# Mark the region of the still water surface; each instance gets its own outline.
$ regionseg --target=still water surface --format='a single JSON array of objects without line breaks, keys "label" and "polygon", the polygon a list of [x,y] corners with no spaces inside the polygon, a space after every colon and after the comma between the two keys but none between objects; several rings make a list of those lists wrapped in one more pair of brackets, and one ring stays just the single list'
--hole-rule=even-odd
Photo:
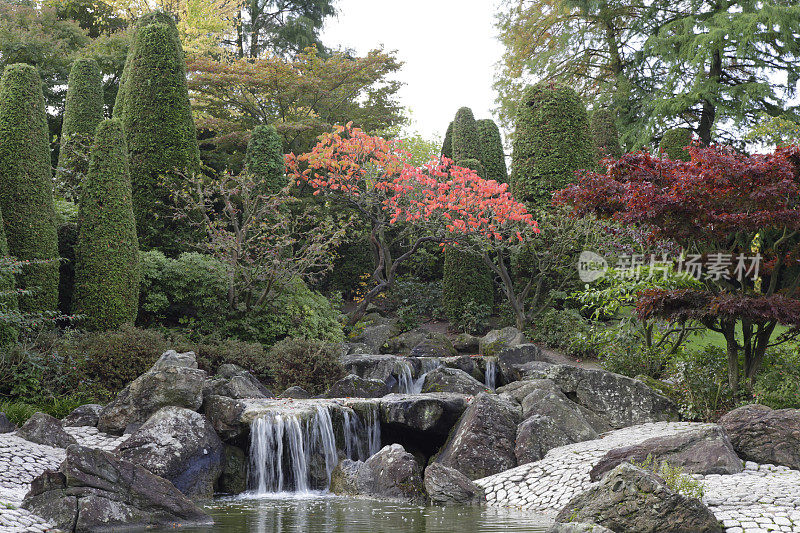
[{"label": "still water surface", "polygon": [[182,533],[456,533],[544,532],[549,524],[546,518],[520,511],[480,507],[461,507],[416,506],[407,504],[315,494],[304,495],[292,494],[275,494],[267,496],[221,499],[207,505],[206,510],[216,520],[213,526],[178,529]]}]

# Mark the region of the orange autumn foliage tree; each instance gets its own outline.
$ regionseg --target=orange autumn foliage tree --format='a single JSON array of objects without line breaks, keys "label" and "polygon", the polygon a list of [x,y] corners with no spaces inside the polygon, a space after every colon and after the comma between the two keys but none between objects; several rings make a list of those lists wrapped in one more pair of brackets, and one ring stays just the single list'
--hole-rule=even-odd
[{"label": "orange autumn foliage tree", "polygon": [[[472,170],[455,166],[447,158],[435,159],[419,168],[408,164],[409,154],[400,149],[397,143],[369,135],[348,123],[320,136],[319,141],[310,152],[297,156],[287,155],[287,171],[292,179],[312,187],[315,195],[324,195],[327,200],[354,208],[368,228],[374,261],[372,276],[374,284],[349,319],[352,324],[358,321],[364,313],[368,304],[380,294],[393,286],[398,268],[427,242],[445,243],[478,249],[494,271],[508,273],[507,250],[520,244],[533,233],[538,232],[538,226],[523,204],[516,201],[507,190],[508,185],[481,178]],[[389,227],[404,224],[409,230],[408,247],[397,257],[393,258],[386,233]]]}]

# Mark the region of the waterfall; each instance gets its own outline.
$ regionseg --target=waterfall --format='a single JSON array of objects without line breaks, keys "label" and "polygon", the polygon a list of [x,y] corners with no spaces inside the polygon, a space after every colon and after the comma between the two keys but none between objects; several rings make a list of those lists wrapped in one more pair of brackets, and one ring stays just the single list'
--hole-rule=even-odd
[{"label": "waterfall", "polygon": [[404,361],[399,364],[399,372],[397,377],[398,381],[398,392],[405,394],[413,394],[414,382],[411,363]]},{"label": "waterfall", "polygon": [[377,406],[373,406],[367,413],[363,421],[354,413],[352,417],[350,409],[345,409],[343,413],[343,435],[344,437],[345,455],[348,459],[364,461],[379,451],[381,442],[379,413]]},{"label": "waterfall", "polygon": [[412,390],[413,395],[421,393],[425,380],[426,375],[431,371],[442,366],[441,360],[437,357],[427,357],[423,358],[420,358],[421,364],[421,369],[418,378],[413,381]]},{"label": "waterfall", "polygon": [[492,390],[495,390],[496,386],[497,366],[495,358],[486,358],[485,381],[485,385]]}]

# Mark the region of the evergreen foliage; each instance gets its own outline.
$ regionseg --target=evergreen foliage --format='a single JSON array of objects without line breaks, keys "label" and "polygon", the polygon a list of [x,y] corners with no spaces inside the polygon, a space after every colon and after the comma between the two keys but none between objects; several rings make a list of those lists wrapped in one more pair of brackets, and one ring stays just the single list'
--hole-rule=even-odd
[{"label": "evergreen foliage", "polygon": [[481,177],[484,177],[485,169],[481,162],[477,159],[464,159],[456,162],[456,166],[473,170]]},{"label": "evergreen foliage", "polygon": [[659,151],[664,156],[673,160],[686,161],[690,161],[690,153],[684,149],[691,144],[691,131],[685,128],[674,128],[664,132],[659,145]]},{"label": "evergreen foliage", "polygon": [[16,330],[12,324],[9,316],[9,320],[3,320],[3,315],[8,315],[13,314],[18,308],[18,304],[15,289],[15,279],[12,266],[9,261],[9,254],[7,242],[4,231],[2,213],[0,213],[0,348],[7,346],[16,339]]},{"label": "evergreen foliage", "polygon": [[479,174],[487,180],[493,180],[505,184],[508,180],[507,170],[500,131],[496,123],[491,119],[482,119],[477,121],[477,125],[479,142],[479,152],[480,160],[483,165],[485,174]]},{"label": "evergreen foliage", "polygon": [[491,313],[494,299],[493,281],[491,273],[480,256],[454,246],[447,246],[445,250],[442,287],[442,307],[449,320],[458,323],[467,311],[473,312],[482,307],[487,315]]},{"label": "evergreen foliage", "polygon": [[74,306],[78,313],[85,315],[85,325],[93,330],[115,329],[124,323],[133,323],[136,317],[139,297],[140,267],[139,250],[131,196],[130,176],[125,139],[121,122],[117,119],[103,121],[99,126],[92,149],[89,170],[82,194],[79,214],[80,226],[76,255]]},{"label": "evergreen foliage", "polygon": [[61,135],[59,156],[56,172],[56,180],[66,197],[78,199],[81,184],[88,170],[89,150],[98,124],[103,118],[103,95],[102,74],[95,59],[82,58],[75,61],[70,72]]},{"label": "evergreen foliage", "polygon": [[0,209],[4,215],[5,229],[10,254],[20,260],[33,260],[17,276],[17,286],[30,292],[19,299],[20,310],[27,312],[56,311],[58,304],[58,250],[52,190],[52,180],[48,128],[41,80],[34,66],[22,64],[6,66],[0,85]]},{"label": "evergreen foliage", "polygon": [[452,138],[454,121],[451,121],[448,126],[445,135],[441,152],[442,156],[452,160]]},{"label": "evergreen foliage", "polygon": [[129,73],[123,83],[121,116],[129,150],[134,213],[136,217],[139,240],[144,249],[155,248],[173,254],[184,248],[183,242],[191,238],[190,230],[176,222],[171,208],[173,191],[178,189],[182,180],[196,171],[200,167],[198,144],[188,96],[185,62],[178,33],[174,23],[153,22],[137,28],[126,65]]},{"label": "evergreen foliage", "polygon": [[588,116],[584,105],[573,89],[548,82],[541,82],[526,89],[518,108],[515,137],[513,143],[511,183],[515,196],[519,199],[540,207],[550,206],[553,191],[561,189],[575,180],[574,172],[592,166],[593,155],[590,141]]},{"label": "evergreen foliage", "polygon": [[608,108],[599,108],[592,111],[590,126],[592,139],[595,150],[595,157],[598,162],[604,158],[609,157],[617,159],[622,156],[622,150],[619,139],[619,134],[615,122],[615,115]]},{"label": "evergreen foliage", "polygon": [[285,172],[282,138],[272,125],[259,125],[254,128],[248,143],[245,161],[245,167],[248,172],[259,180],[264,186],[265,191],[270,194],[275,194],[282,190],[288,183]]},{"label": "evergreen foliage", "polygon": [[474,116],[470,108],[462,107],[458,111],[453,122],[452,141],[452,159],[457,162],[468,159],[475,159],[480,160],[479,142],[477,126]]}]

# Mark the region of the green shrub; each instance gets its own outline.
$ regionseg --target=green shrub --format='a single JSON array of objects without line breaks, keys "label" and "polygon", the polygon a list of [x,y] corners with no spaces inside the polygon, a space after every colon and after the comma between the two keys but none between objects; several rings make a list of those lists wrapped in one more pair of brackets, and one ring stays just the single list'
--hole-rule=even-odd
[{"label": "green shrub", "polygon": [[79,228],[78,224],[73,222],[66,222],[58,225],[58,246],[59,254],[62,259],[59,266],[59,310],[62,315],[72,315],[72,302],[74,290],[75,264],[75,250],[78,242]]},{"label": "green shrub", "polygon": [[177,189],[187,176],[197,171],[200,165],[199,152],[187,89],[185,62],[178,32],[174,22],[165,23],[156,17],[158,21],[142,26],[137,25],[125,67],[121,101],[122,109],[119,115],[123,122],[129,149],[134,212],[136,217],[138,236],[143,249],[158,249],[174,255],[185,248],[185,241],[192,239],[192,232],[182,221],[174,219],[170,206],[173,202],[171,192]]},{"label": "green shrub", "polygon": [[262,181],[266,192],[270,194],[275,194],[282,190],[288,182],[286,177],[283,150],[283,142],[273,125],[259,125],[254,128],[247,146],[245,161],[245,167],[248,172]]},{"label": "green shrub", "polygon": [[672,466],[666,461],[661,462],[655,461],[652,455],[649,455],[643,462],[631,461],[633,465],[643,469],[648,470],[660,476],[669,488],[678,493],[688,497],[702,500],[704,493],[704,484],[688,475],[684,471],[680,466]]},{"label": "green shrub", "polygon": [[34,260],[17,275],[16,281],[20,288],[31,291],[19,298],[20,310],[28,312],[54,312],[58,306],[58,248],[53,201],[49,137],[42,83],[35,66],[15,64],[6,67],[0,83],[0,209],[3,214],[9,253],[20,260]]},{"label": "green shrub", "polygon": [[478,176],[483,177],[485,173],[484,167],[481,162],[477,159],[463,159],[456,162],[456,166],[469,169],[475,171]]},{"label": "green shrub", "polygon": [[517,112],[515,136],[513,142],[512,168],[510,180],[514,194],[519,199],[543,207],[549,206],[553,192],[563,188],[574,181],[575,171],[592,167],[594,156],[590,139],[588,117],[584,104],[573,89],[548,82],[541,82],[525,90]]},{"label": "green shrub", "polygon": [[114,329],[125,323],[134,323],[137,314],[141,273],[138,242],[132,204],[126,144],[121,122],[117,119],[105,120],[98,126],[87,177],[82,190],[79,215],[80,228],[76,252],[74,307],[77,313],[83,315],[83,325],[92,330]]},{"label": "green shrub", "polygon": [[485,333],[489,328],[490,323],[489,321],[492,314],[492,306],[486,304],[473,301],[467,301],[459,312],[459,316],[453,320],[452,324],[457,331],[474,335],[479,335]]},{"label": "green shrub", "polygon": [[372,255],[369,244],[365,238],[345,241],[336,248],[333,268],[325,274],[323,278],[317,285],[326,291],[340,291],[347,297],[352,297],[357,288],[353,280],[357,280],[367,273],[371,273],[374,269]]},{"label": "green shrub", "polygon": [[800,356],[797,351],[797,346],[784,344],[767,350],[763,362],[761,371],[756,380],[754,388],[754,401],[760,404],[768,406],[774,409],[780,409],[787,408],[800,409]]},{"label": "green shrub", "polygon": [[80,195],[80,188],[88,172],[90,147],[94,139],[96,129],[103,117],[103,96],[102,75],[95,59],[82,58],[74,61],[69,76],[61,134],[59,156],[56,171],[56,184],[67,198],[77,199]]},{"label": "green shrub", "polygon": [[684,148],[690,145],[691,141],[691,131],[685,128],[676,128],[665,131],[659,145],[659,151],[663,156],[673,160],[690,161],[690,155]]},{"label": "green shrub", "polygon": [[595,152],[595,157],[598,162],[605,157],[609,157],[617,159],[622,156],[622,149],[619,140],[619,135],[615,121],[615,114],[606,108],[599,108],[592,111],[590,126],[591,136]]},{"label": "green shrub", "polygon": [[12,321],[12,317],[18,310],[18,303],[16,291],[16,282],[14,272],[14,268],[10,264],[6,264],[9,256],[8,247],[5,235],[2,213],[0,211],[0,351],[2,351],[8,346],[14,343],[17,337],[17,330]]},{"label": "green shrub", "polygon": [[686,349],[676,355],[670,362],[670,369],[671,381],[675,383],[675,387],[679,400],[679,409],[682,416],[690,420],[715,420],[734,405],[734,401],[728,383],[727,355],[724,349],[713,345],[709,345],[700,349]]},{"label": "green shrub", "polygon": [[245,342],[234,339],[221,339],[213,337],[204,337],[197,340],[191,340],[186,338],[178,337],[174,343],[174,349],[180,352],[193,351],[196,355],[199,368],[212,375],[216,374],[219,367],[224,364],[235,364],[249,371],[261,381],[266,382],[271,379],[270,367],[264,347],[259,343],[253,343]]},{"label": "green shrub", "polygon": [[441,152],[442,156],[452,160],[453,158],[452,146],[453,122],[451,121],[448,126],[445,135]]},{"label": "green shrub", "polygon": [[37,412],[43,412],[60,419],[65,417],[76,408],[87,403],[92,403],[92,399],[81,396],[64,396],[33,404],[17,401],[0,401],[0,412],[5,413],[8,419],[13,423],[19,426],[22,425]]},{"label": "green shrub", "polygon": [[300,338],[286,338],[275,345],[268,351],[268,357],[271,368],[273,382],[276,392],[282,391],[291,386],[299,386],[315,395],[325,392],[330,386],[344,375],[344,370],[338,359],[338,349],[334,344]]},{"label": "green shrub", "polygon": [[479,174],[487,180],[492,180],[502,183],[508,182],[507,170],[502,141],[499,129],[495,122],[491,119],[482,119],[477,121],[477,126],[479,142],[479,157],[484,169],[484,174]]},{"label": "green shrub", "polygon": [[452,159],[457,162],[469,159],[480,160],[480,155],[478,131],[476,122],[473,114],[470,108],[466,107],[462,107],[457,112],[453,122],[452,141]]},{"label": "green shrub", "polygon": [[605,370],[632,377],[640,374],[656,378],[662,377],[670,358],[669,354],[663,349],[645,346],[640,336],[635,332],[627,321],[622,321],[608,327],[601,326],[593,328],[591,335],[597,351],[597,357]]},{"label": "green shrub", "polygon": [[442,289],[440,280],[434,281],[422,281],[417,278],[404,276],[396,280],[386,299],[387,306],[393,310],[408,309],[407,313],[413,313],[419,317],[434,318],[440,318],[444,316],[441,304]]},{"label": "green shrub", "polygon": [[494,302],[494,287],[491,272],[485,264],[480,256],[465,250],[452,246],[445,247],[444,274],[442,285],[442,307],[447,318],[457,324],[464,318],[465,310],[469,307],[473,309],[477,307],[488,308],[491,312]]},{"label": "green shrub", "polygon": [[573,309],[549,309],[541,314],[530,329],[525,334],[531,341],[569,352],[577,336],[582,334],[589,335],[591,328],[587,320],[577,311]]}]

